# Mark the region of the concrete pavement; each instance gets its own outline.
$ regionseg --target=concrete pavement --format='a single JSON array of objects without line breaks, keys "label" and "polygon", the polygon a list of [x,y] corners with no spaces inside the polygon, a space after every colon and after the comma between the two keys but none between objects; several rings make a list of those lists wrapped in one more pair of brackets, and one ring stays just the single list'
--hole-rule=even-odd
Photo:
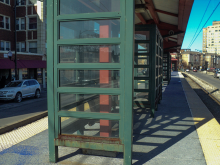
[{"label": "concrete pavement", "polygon": [[[219,151],[218,147],[219,143],[214,143],[214,140],[209,140],[212,138],[218,139],[220,135],[214,134],[210,134],[214,132],[209,129],[215,125],[215,130],[219,130],[219,124],[216,123],[215,120],[208,110],[198,97],[196,97],[194,92],[183,77],[177,72],[172,72],[172,78],[169,85],[163,87],[163,98],[158,107],[158,110],[155,114],[155,118],[150,118],[150,112],[143,109],[134,109],[133,144],[133,159],[132,161],[134,165],[162,165],[190,165],[203,165],[212,163],[219,163],[217,155]],[[49,158],[47,121],[47,117],[6,134],[0,135],[0,164],[23,164],[27,165],[48,164],[53,164],[55,163],[49,163]],[[118,153],[116,158],[105,157],[101,156],[86,155],[82,154],[81,150],[76,148],[63,147],[59,147],[59,160],[56,164],[99,165],[110,164],[114,165],[123,164],[123,153]],[[211,155],[212,154],[207,155],[210,151],[210,146],[214,147],[215,154]],[[204,142],[208,142],[209,146],[204,145]],[[204,136],[206,135],[211,135],[208,137]]]}]

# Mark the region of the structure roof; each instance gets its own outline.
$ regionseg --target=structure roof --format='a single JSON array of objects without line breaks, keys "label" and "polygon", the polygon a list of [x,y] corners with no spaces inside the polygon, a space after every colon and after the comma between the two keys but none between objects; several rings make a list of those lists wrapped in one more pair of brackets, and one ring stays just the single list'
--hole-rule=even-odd
[{"label": "structure roof", "polygon": [[[164,39],[164,51],[175,52],[179,50],[180,50],[182,44],[186,29],[188,21],[194,0],[135,0],[135,24],[157,24],[158,28],[159,28],[160,32]],[[145,7],[145,11],[139,12],[138,9],[143,8],[141,4]]]}]

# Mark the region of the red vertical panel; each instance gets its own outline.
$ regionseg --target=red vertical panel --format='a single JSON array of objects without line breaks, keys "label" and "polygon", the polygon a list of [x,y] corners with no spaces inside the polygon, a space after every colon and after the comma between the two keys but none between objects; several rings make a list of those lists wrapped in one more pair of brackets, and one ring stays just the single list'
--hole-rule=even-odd
[{"label": "red vertical panel", "polygon": [[[100,95],[100,113],[109,113],[111,110],[111,99],[109,95]],[[110,137],[111,133],[111,124],[109,120],[100,120],[100,136],[105,137]],[[101,47],[99,50],[99,62],[102,63],[108,63],[110,62],[109,53],[109,47]],[[100,70],[100,87],[105,87],[107,84],[107,87],[110,83],[110,71],[108,70]],[[100,25],[100,38],[109,38],[109,25],[105,23],[102,24],[104,25]]]}]

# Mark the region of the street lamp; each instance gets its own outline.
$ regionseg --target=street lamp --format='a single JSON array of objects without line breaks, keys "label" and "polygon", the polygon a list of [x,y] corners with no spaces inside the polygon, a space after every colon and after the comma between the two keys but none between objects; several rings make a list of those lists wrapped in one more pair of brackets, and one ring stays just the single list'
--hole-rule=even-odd
[{"label": "street lamp", "polygon": [[[14,38],[15,52],[15,57],[14,61],[15,65],[15,79],[18,80],[17,71],[17,39],[16,24],[16,8],[18,4],[23,2],[25,0],[19,0],[21,1],[15,0],[14,1]],[[11,59],[9,55],[10,61]]]}]

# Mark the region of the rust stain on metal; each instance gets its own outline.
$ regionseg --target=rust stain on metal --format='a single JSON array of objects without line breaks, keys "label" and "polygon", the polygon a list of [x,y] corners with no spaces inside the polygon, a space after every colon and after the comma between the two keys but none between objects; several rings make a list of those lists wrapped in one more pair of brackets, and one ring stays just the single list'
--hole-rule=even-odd
[{"label": "rust stain on metal", "polygon": [[91,142],[105,143],[110,144],[121,144],[121,142],[120,138],[116,138],[100,137],[94,137],[88,136],[72,135],[68,135],[62,134],[64,135],[59,135],[58,137],[59,141],[76,141]]}]

